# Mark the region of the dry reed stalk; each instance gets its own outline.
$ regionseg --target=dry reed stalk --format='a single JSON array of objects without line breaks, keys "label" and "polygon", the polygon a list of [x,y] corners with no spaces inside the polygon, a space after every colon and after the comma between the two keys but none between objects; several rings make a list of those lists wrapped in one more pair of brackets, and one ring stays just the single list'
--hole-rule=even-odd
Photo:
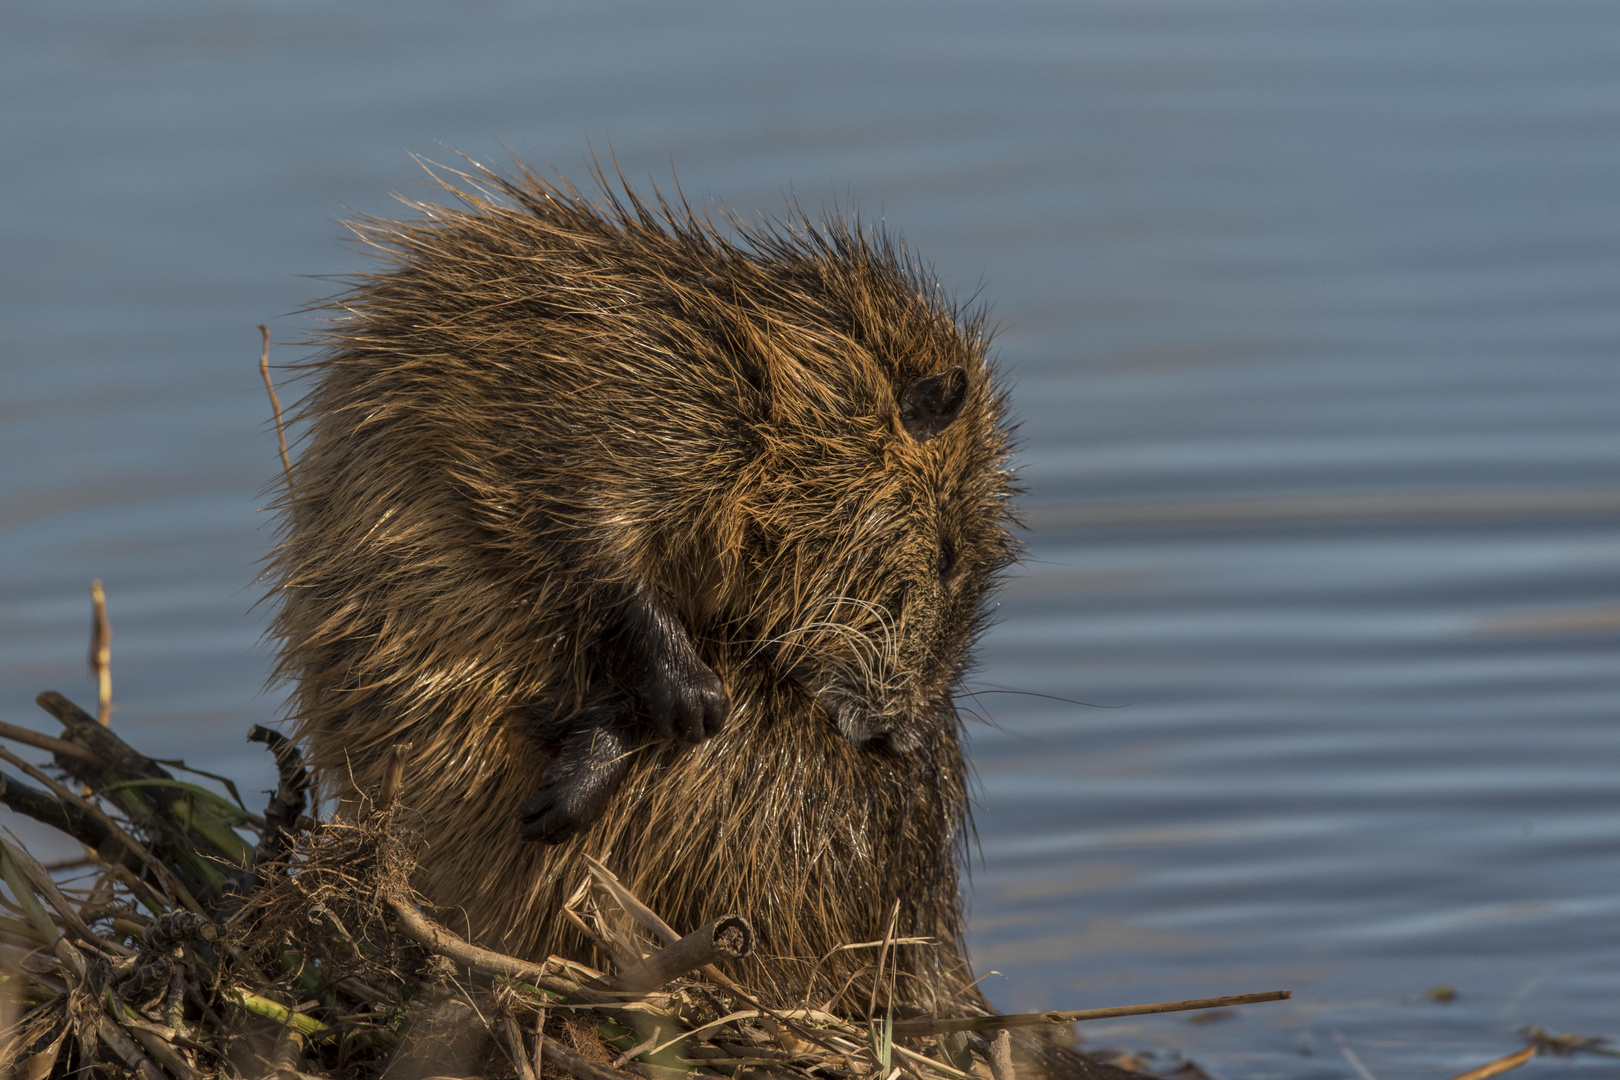
[{"label": "dry reed stalk", "polygon": [[262,349],[259,364],[259,369],[271,402],[277,432],[280,455],[284,470],[284,476],[290,488],[292,471],[285,432],[282,407],[274,385],[269,365],[270,334],[266,325],[258,324],[262,339]]},{"label": "dry reed stalk", "polygon": [[1485,1080],[1516,1068],[1526,1063],[1537,1054],[1537,1046],[1531,1045],[1511,1054],[1502,1057],[1451,1078],[1451,1080]]},{"label": "dry reed stalk", "polygon": [[[0,937],[12,944],[6,979],[23,1010],[0,1034],[0,1068],[33,1080],[91,1067],[143,1080],[216,1080],[255,1073],[295,1080],[378,1080],[403,1055],[421,1055],[420,1075],[521,1080],[676,1080],[697,1069],[739,1080],[761,1072],[785,1080],[1012,1080],[1017,1047],[1008,1029],[1027,1024],[1278,999],[1277,993],[1058,1014],[870,1021],[813,1007],[770,1009],[714,965],[749,955],[753,935],[745,920],[730,916],[680,935],[604,865],[593,862],[567,907],[618,959],[609,973],[555,957],[537,964],[467,942],[420,909],[408,886],[414,863],[410,813],[380,791],[343,820],[320,823],[303,816],[304,771],[295,748],[268,731],[253,735],[276,752],[279,786],[263,816],[236,814],[234,827],[260,836],[249,862],[225,890],[197,896],[180,880],[186,856],[176,844],[205,842],[187,829],[216,796],[175,780],[58,694],[40,700],[66,726],[67,739],[0,726],[0,735],[51,753],[94,788],[82,798],[4,748],[0,757],[45,786],[31,802],[17,783],[0,775],[0,799],[80,831],[97,828],[86,880],[61,884],[25,850],[0,842],[0,871],[18,916],[0,914]],[[929,947],[927,940],[899,938],[892,918],[884,940],[842,947],[877,949],[873,968],[892,999],[893,949]],[[978,1063],[950,1059],[936,1033],[998,1029],[997,1037],[971,1046]],[[1074,1076],[1123,1078],[1119,1071],[1093,1063]],[[1035,1077],[1018,1058],[1022,1080]]]},{"label": "dry reed stalk", "polygon": [[534,964],[470,944],[422,915],[413,904],[401,899],[392,899],[388,902],[398,920],[401,931],[414,942],[431,952],[448,958],[470,969],[487,974],[530,983],[543,989],[556,988],[555,992],[574,996],[590,1004],[608,1004],[617,1002],[611,995],[594,992],[587,988],[558,978],[547,966]]},{"label": "dry reed stalk", "polygon": [[895,1035],[915,1036],[965,1031],[981,1031],[1002,1028],[1035,1027],[1073,1023],[1082,1021],[1183,1011],[1200,1010],[1291,999],[1292,991],[1266,992],[1096,1009],[906,1021],[896,1021]]},{"label": "dry reed stalk", "polygon": [[638,993],[642,993],[664,985],[696,969],[706,967],[718,961],[739,959],[749,954],[753,946],[753,929],[747,922],[735,915],[725,915],[710,922],[661,950],[648,955],[624,969],[613,983],[617,989]]},{"label": "dry reed stalk", "polygon": [[103,726],[110,726],[112,707],[112,685],[110,667],[110,644],[112,633],[107,611],[105,594],[102,581],[96,578],[91,584],[90,589],[93,607],[93,619],[89,659],[91,672],[96,681],[98,690],[98,719]]},{"label": "dry reed stalk", "polygon": [[386,812],[393,806],[402,782],[403,772],[412,744],[408,742],[396,743],[391,749],[387,770],[384,775],[383,783],[375,799],[377,810]]},{"label": "dry reed stalk", "polygon": [[39,749],[50,751],[55,755],[78,759],[94,765],[105,765],[103,759],[93,751],[79,744],[70,742],[7,723],[0,722],[0,737]]},{"label": "dry reed stalk", "polygon": [[1011,1036],[1010,1030],[1004,1027],[996,1029],[995,1035],[989,1042],[989,1064],[994,1080],[1016,1080],[1012,1059]]}]

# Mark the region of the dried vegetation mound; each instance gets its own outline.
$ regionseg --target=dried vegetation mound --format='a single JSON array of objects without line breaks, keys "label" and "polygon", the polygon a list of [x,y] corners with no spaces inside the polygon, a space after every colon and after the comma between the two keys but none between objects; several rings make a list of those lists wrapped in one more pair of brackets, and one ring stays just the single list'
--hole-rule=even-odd
[{"label": "dried vegetation mound", "polygon": [[[7,1011],[0,1033],[0,1069],[23,1080],[90,1074],[155,1080],[236,1077],[426,1078],[571,1076],[577,1080],[670,1080],[678,1073],[840,1080],[1012,1080],[1016,1073],[1122,1079],[1130,1074],[1075,1053],[1056,1040],[1011,1033],[1091,1018],[1277,999],[1280,993],[1069,1013],[946,1017],[833,1014],[824,1003],[772,1009],[720,968],[753,952],[754,932],[746,918],[730,914],[680,936],[636,898],[606,866],[592,860],[563,914],[596,947],[597,967],[556,956],[536,964],[464,942],[420,907],[410,888],[417,847],[410,811],[396,801],[398,767],[370,798],[335,821],[312,821],[306,803],[309,780],[295,747],[278,733],[257,727],[248,735],[275,753],[280,783],[262,815],[246,809],[230,781],[201,774],[207,785],[176,777],[183,764],[150,760],[59,694],[45,693],[38,702],[64,726],[60,738],[0,723],[0,736],[52,754],[49,772],[0,747],[0,757],[29,779],[0,774],[0,801],[83,844],[83,858],[47,869],[14,838],[0,841],[0,972]],[[930,946],[926,940],[895,939],[846,945],[871,955],[875,986],[894,981],[893,950]]]}]

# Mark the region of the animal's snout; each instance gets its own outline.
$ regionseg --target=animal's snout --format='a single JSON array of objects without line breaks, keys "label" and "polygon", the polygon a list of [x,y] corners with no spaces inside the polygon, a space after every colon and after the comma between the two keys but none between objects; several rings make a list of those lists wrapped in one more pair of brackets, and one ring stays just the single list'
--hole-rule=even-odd
[{"label": "animal's snout", "polygon": [[836,676],[817,678],[813,676],[807,679],[798,679],[844,737],[852,744],[864,750],[906,753],[919,749],[921,741],[913,709],[891,694],[887,699],[873,694],[870,688],[854,687]]}]

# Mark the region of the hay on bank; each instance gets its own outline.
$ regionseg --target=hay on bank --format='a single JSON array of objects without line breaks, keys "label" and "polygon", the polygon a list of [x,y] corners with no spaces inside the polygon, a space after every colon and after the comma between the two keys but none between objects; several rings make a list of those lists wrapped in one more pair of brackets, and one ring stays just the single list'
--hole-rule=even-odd
[{"label": "hay on bank", "polygon": [[415,849],[408,813],[387,790],[340,821],[316,823],[306,815],[307,776],[291,743],[264,728],[250,734],[276,753],[280,784],[264,814],[254,814],[230,793],[178,778],[59,695],[44,694],[39,703],[65,726],[60,739],[5,725],[0,734],[51,753],[66,782],[2,749],[0,757],[34,783],[4,775],[0,800],[84,844],[83,864],[60,881],[14,839],[0,842],[0,866],[10,897],[0,897],[0,965],[13,1014],[0,1040],[0,1066],[27,1080],[80,1072],[181,1080],[218,1076],[422,1077],[567,1075],[592,1080],[692,1072],[839,1078],[861,1075],[967,1078],[975,1075],[970,1036],[895,1040],[885,1029],[815,1009],[769,1010],[711,965],[749,951],[753,932],[744,918],[726,917],[679,938],[601,866],[568,904],[569,916],[597,945],[605,970],[556,957],[538,965],[473,947],[421,913],[409,892]]},{"label": "hay on bank", "polygon": [[[248,735],[275,753],[279,784],[263,814],[250,811],[223,777],[207,785],[179,778],[57,693],[45,693],[38,703],[64,726],[61,738],[0,723],[0,736],[52,754],[50,772],[0,747],[0,758],[28,779],[0,773],[0,802],[79,841],[85,856],[70,867],[45,868],[14,836],[0,842],[0,976],[9,1013],[0,1032],[0,1068],[21,1080],[82,1074],[155,1080],[261,1076],[412,1080],[434,1077],[572,1077],[576,1080],[669,1080],[688,1073],[832,1080],[1010,1080],[1044,1066],[1014,1045],[1008,1030],[1102,1017],[1277,1000],[1282,992],[1074,1013],[943,1017],[843,1017],[810,1000],[793,1009],[770,1009],[715,965],[748,955],[754,938],[744,912],[678,935],[598,862],[564,910],[595,948],[595,966],[557,956],[535,964],[465,943],[421,910],[409,889],[418,843],[392,783],[338,821],[312,821],[306,803],[309,780],[295,747],[276,732],[257,727]],[[898,940],[847,945],[868,951],[880,981]],[[1071,1055],[1069,1076],[1122,1077],[1122,1071]]]}]

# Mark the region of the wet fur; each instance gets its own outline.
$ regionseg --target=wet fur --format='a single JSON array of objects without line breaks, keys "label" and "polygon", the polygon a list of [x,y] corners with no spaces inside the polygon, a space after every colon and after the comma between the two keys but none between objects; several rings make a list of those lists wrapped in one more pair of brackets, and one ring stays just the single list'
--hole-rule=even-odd
[{"label": "wet fur", "polygon": [[754,919],[766,959],[745,973],[780,1003],[811,997],[865,1008],[861,952],[817,963],[838,945],[881,938],[896,900],[901,934],[934,936],[941,949],[902,948],[902,999],[924,1005],[938,989],[968,996],[957,866],[968,817],[958,717],[952,702],[995,575],[1010,561],[1008,440],[980,323],[947,303],[927,274],[885,238],[844,222],[751,227],[623,193],[593,201],[522,169],[510,180],[480,170],[445,183],[452,205],[417,205],[417,220],[359,222],[354,233],[389,264],[340,297],[301,412],[306,428],[275,555],[281,676],[292,683],[290,714],[328,793],[341,799],[377,789],[392,745],[411,743],[401,792],[428,841],[417,887],[478,941],[526,956],[590,953],[556,910],[582,877],[581,854],[600,856],[678,929],[732,910]]}]

